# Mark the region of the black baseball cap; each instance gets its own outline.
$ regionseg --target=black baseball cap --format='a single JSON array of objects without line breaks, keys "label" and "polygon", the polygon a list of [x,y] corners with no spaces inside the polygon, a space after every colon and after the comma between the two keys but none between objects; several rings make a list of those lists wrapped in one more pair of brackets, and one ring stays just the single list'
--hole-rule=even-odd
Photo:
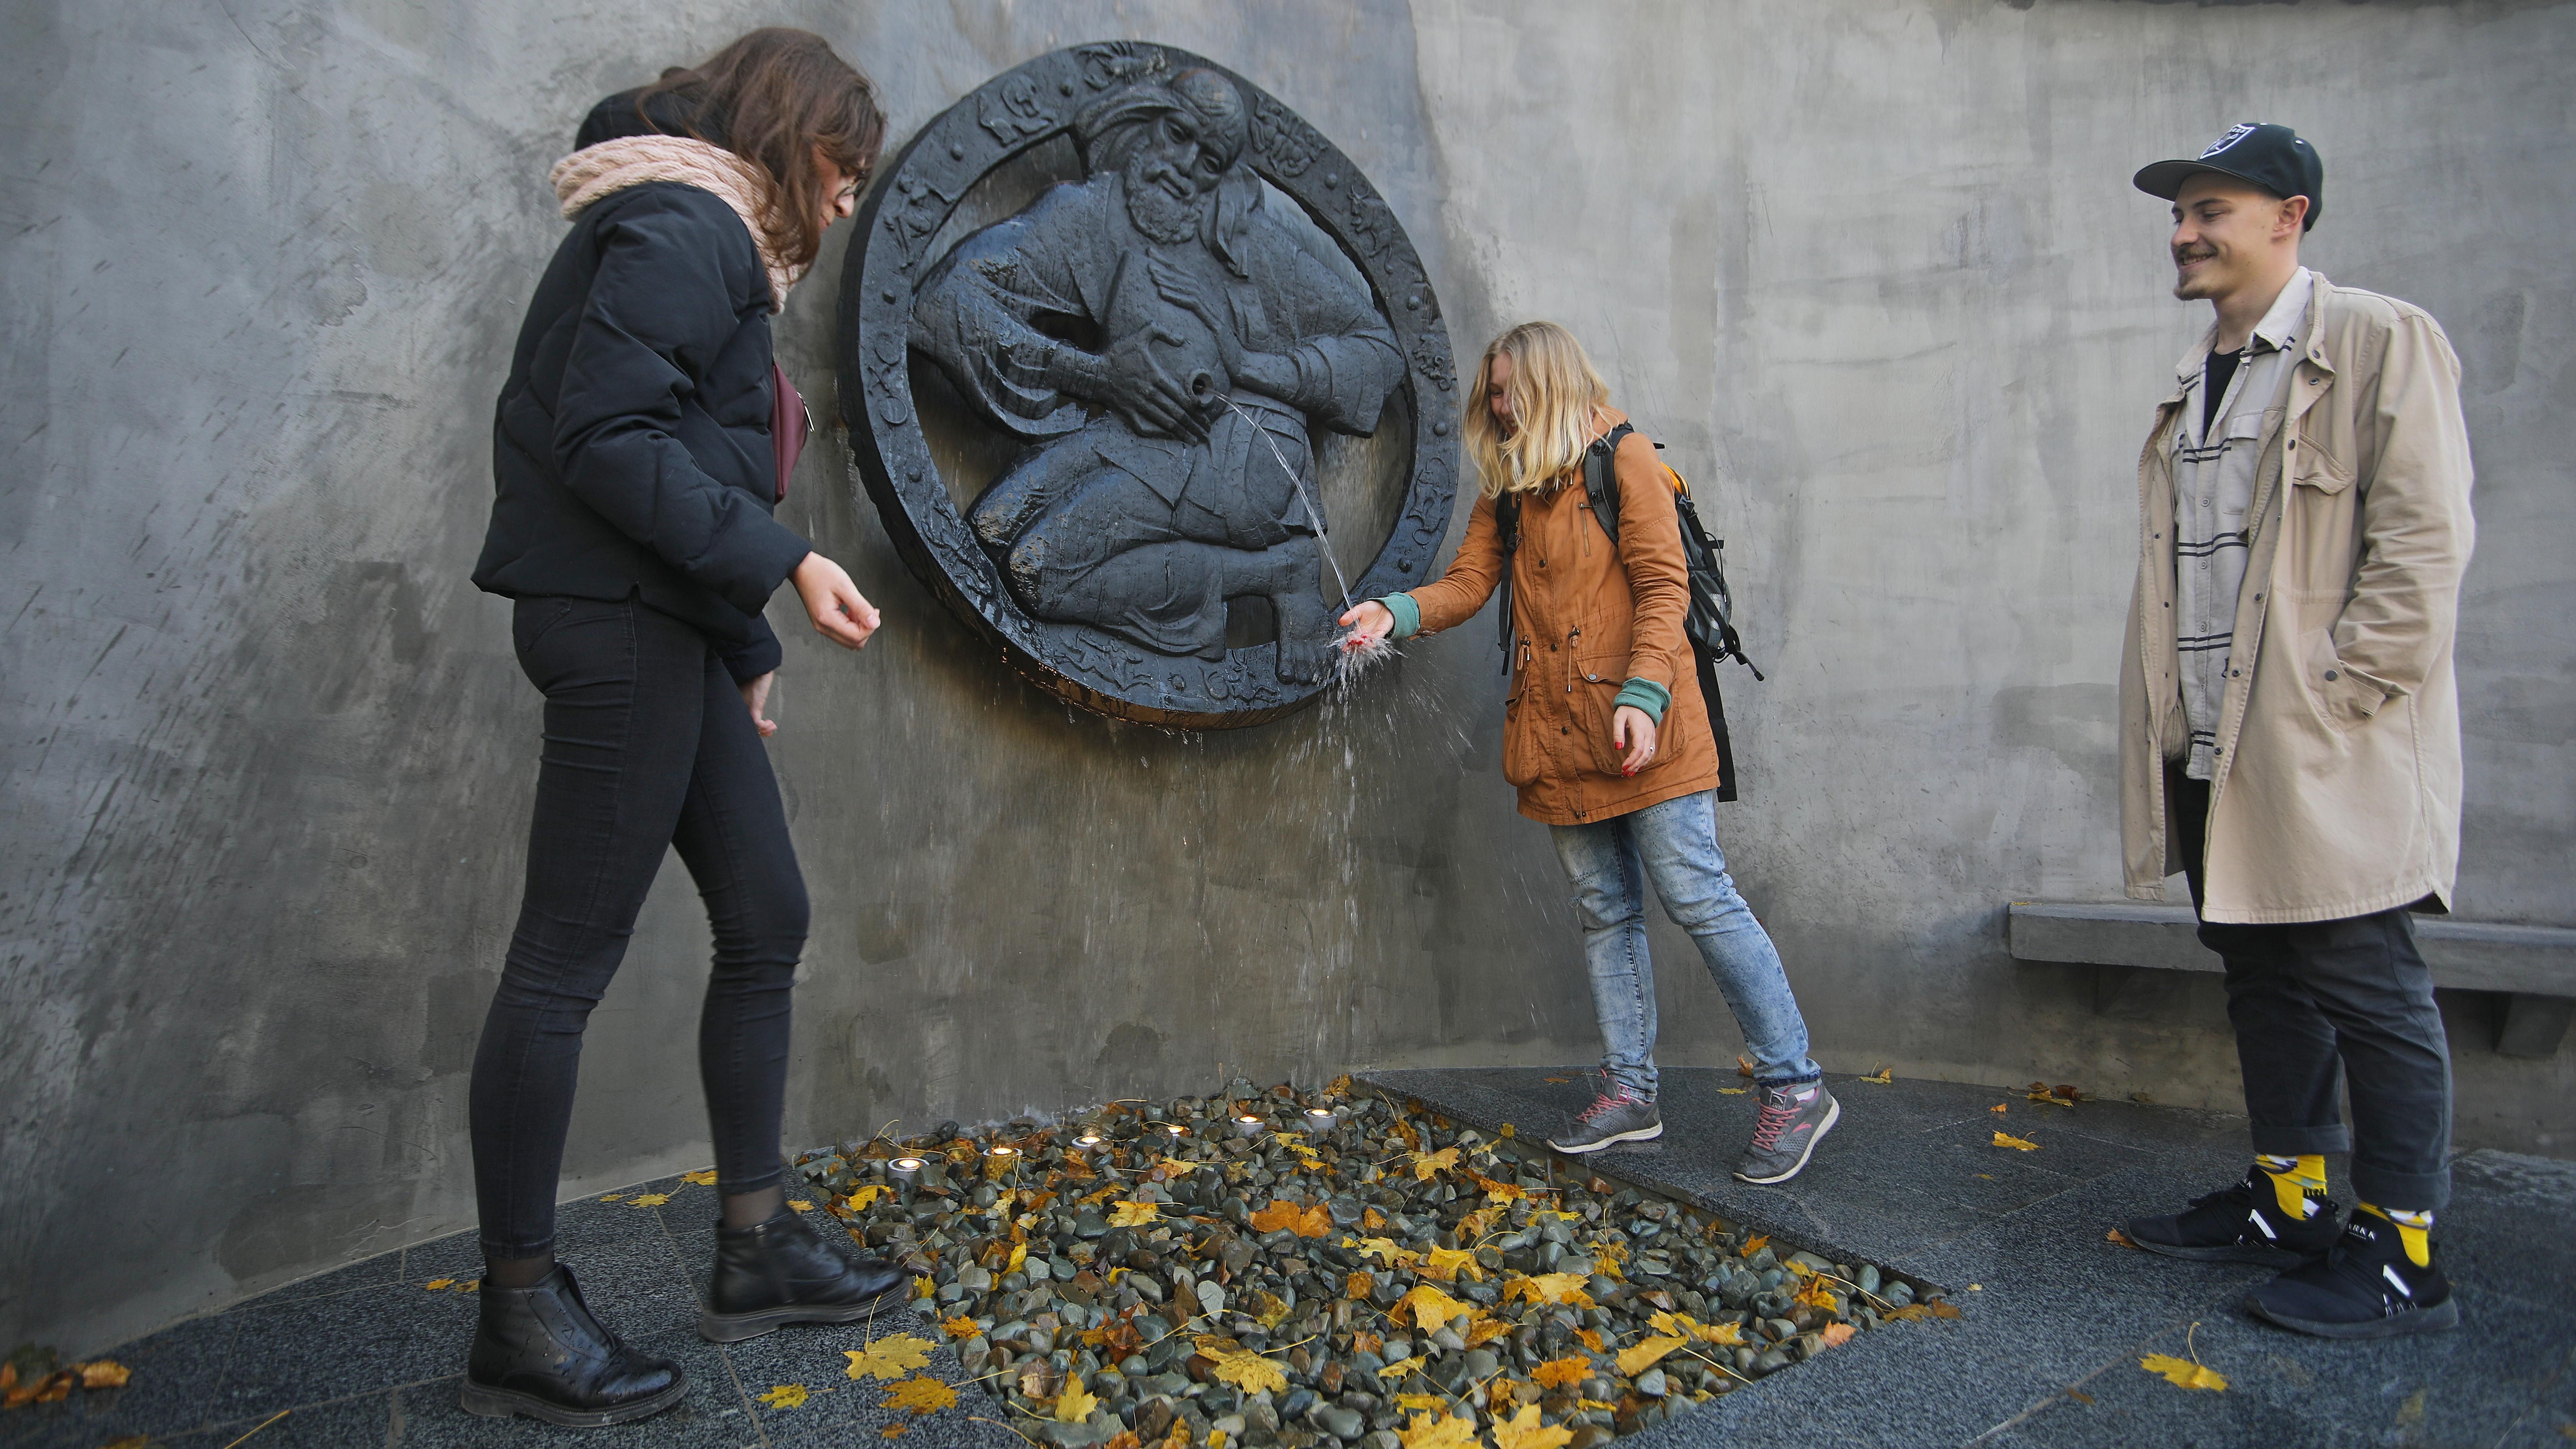
[{"label": "black baseball cap", "polygon": [[2158,161],[2137,171],[2132,182],[2142,192],[2170,201],[2195,173],[2214,172],[2248,182],[2284,200],[2298,195],[2309,198],[2303,229],[2313,229],[2322,212],[2323,165],[2314,147],[2287,126],[2265,123],[2241,123],[2229,129],[2195,159]]}]

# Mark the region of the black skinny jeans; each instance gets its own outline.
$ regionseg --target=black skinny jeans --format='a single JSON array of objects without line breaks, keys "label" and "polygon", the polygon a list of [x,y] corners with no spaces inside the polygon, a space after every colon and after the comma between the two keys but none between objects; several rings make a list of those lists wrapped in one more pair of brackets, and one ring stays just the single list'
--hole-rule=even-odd
[{"label": "black skinny jeans", "polygon": [[714,960],[698,1040],[721,1193],[746,1193],[778,1184],[792,984],[810,914],[772,770],[744,701],[711,644],[696,628],[639,603],[536,597],[515,603],[513,639],[523,672],[545,694],[543,755],[530,833],[524,903],[473,1066],[470,1117],[483,1249],[495,1258],[531,1257],[552,1247],[557,1184],[587,1018],[615,973],[666,847],[675,847],[705,900],[714,934]]},{"label": "black skinny jeans", "polygon": [[[2351,1152],[2351,1179],[2360,1198],[2384,1209],[2439,1210],[2449,1198],[2452,1081],[2444,1027],[2406,909],[2391,909],[2359,917],[2296,924],[2201,924],[2197,936],[2224,960],[2230,1020],[2236,1034],[2254,1151],[2285,1156]],[[2210,785],[2168,771],[2168,817],[2183,857],[2195,909],[2201,905]],[[2338,1075],[2350,1095],[2354,1123],[2347,1129],[2338,1108]]]}]

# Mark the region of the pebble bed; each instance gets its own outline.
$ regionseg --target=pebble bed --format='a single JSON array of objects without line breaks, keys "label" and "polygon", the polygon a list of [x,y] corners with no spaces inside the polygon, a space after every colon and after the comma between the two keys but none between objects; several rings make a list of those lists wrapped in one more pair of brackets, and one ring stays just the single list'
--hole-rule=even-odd
[{"label": "pebble bed", "polygon": [[1681,1415],[1888,1322],[1956,1313],[1917,1284],[1778,1244],[1702,1210],[1608,1182],[1510,1126],[1484,1134],[1342,1079],[1313,1092],[1238,1082],[1210,1097],[1111,1105],[1050,1125],[1029,1121],[846,1144],[799,1159],[812,1193],[865,1245],[916,1274],[912,1309],[947,1335],[970,1377],[1011,1405],[1023,1435],[1062,1446],[1205,1445],[1300,1449],[1466,1449],[1484,1432],[1502,1449],[1585,1449]]}]

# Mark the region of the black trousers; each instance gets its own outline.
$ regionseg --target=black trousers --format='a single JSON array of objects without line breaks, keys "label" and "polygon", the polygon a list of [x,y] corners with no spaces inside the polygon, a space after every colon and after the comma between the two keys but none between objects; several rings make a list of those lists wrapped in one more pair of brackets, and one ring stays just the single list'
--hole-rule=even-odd
[{"label": "black trousers", "polygon": [[496,1257],[530,1257],[552,1247],[558,1179],[587,1018],[615,974],[666,847],[675,847],[707,903],[715,955],[701,1019],[698,1051],[722,1193],[768,1188],[782,1178],[781,1126],[793,980],[810,913],[772,770],[744,701],[708,639],[693,627],[639,603],[540,598],[515,603],[514,642],[523,672],[544,694],[544,744],[529,843],[524,902],[473,1066],[470,1118],[483,1249]]},{"label": "black trousers", "polygon": [[[2401,908],[2340,920],[2274,925],[2201,924],[2198,939],[2225,960],[2229,1013],[2237,1042],[2255,1152],[2281,1155],[2350,1152],[2353,1187],[2361,1199],[2386,1209],[2435,1210],[2448,1203],[2452,1085],[2447,1043],[2428,968],[2416,948],[2408,911]],[[2168,819],[2179,843],[2196,911],[2203,900],[2209,786],[2176,770],[2167,774]],[[2353,1126],[2343,1124],[2338,1101],[2338,1070],[2351,1099]]]}]

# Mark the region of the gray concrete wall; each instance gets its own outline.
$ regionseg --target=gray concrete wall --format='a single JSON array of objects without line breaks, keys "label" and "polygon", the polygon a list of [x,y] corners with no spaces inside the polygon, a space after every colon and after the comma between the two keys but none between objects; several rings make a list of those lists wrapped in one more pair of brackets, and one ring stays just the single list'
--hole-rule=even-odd
[{"label": "gray concrete wall", "polygon": [[[506,647],[506,606],[465,583],[488,499],[487,412],[529,284],[560,232],[543,175],[589,101],[770,19],[815,27],[879,77],[899,136],[993,72],[1066,42],[1134,34],[1204,51],[1292,103],[1368,168],[1422,248],[1466,353],[1506,321],[1553,315],[1589,339],[1626,404],[1704,486],[1771,683],[1730,693],[1750,798],[1723,816],[1745,889],[1778,933],[1828,1065],[2228,1103],[2233,1053],[2206,982],[2099,1017],[2082,974],[2007,960],[1999,906],[2012,896],[2116,896],[2110,707],[2140,429],[2200,317],[2166,298],[2161,213],[2125,176],[2248,115],[2292,121],[2323,146],[2333,200],[2310,257],[2335,279],[2413,298],[2446,321],[2466,360],[2483,532],[2461,646],[2471,745],[2463,914],[2571,924],[2571,515],[2568,97],[2576,12],[2547,5],[2156,6],[2095,0],[1568,5],[1067,3],[304,6],[239,0],[228,6],[18,6],[0,26],[18,65],[0,110],[8,331],[0,398],[0,744],[7,775],[0,910],[0,1342],[46,1337],[76,1352],[354,1257],[470,1223],[463,1076],[515,907],[538,710]],[[1014,679],[905,575],[829,447],[814,450],[784,515],[852,568],[890,622],[855,660],[794,627],[773,746],[818,911],[799,1006],[792,1140],[1378,1062],[1580,1061],[1595,1048],[1556,864],[1498,778],[1499,693],[1483,628],[1420,644],[1355,700],[1254,732],[1175,738],[1074,714]],[[567,1191],[707,1159],[690,1055],[706,932],[683,872],[669,869],[591,1036]],[[2454,1003],[2463,1142],[2567,1152],[2576,1066],[2495,1059],[2474,997]],[[1686,944],[1659,924],[1669,1061],[1725,1061],[1738,1040]],[[822,404],[838,242],[783,319],[782,357]]]}]

